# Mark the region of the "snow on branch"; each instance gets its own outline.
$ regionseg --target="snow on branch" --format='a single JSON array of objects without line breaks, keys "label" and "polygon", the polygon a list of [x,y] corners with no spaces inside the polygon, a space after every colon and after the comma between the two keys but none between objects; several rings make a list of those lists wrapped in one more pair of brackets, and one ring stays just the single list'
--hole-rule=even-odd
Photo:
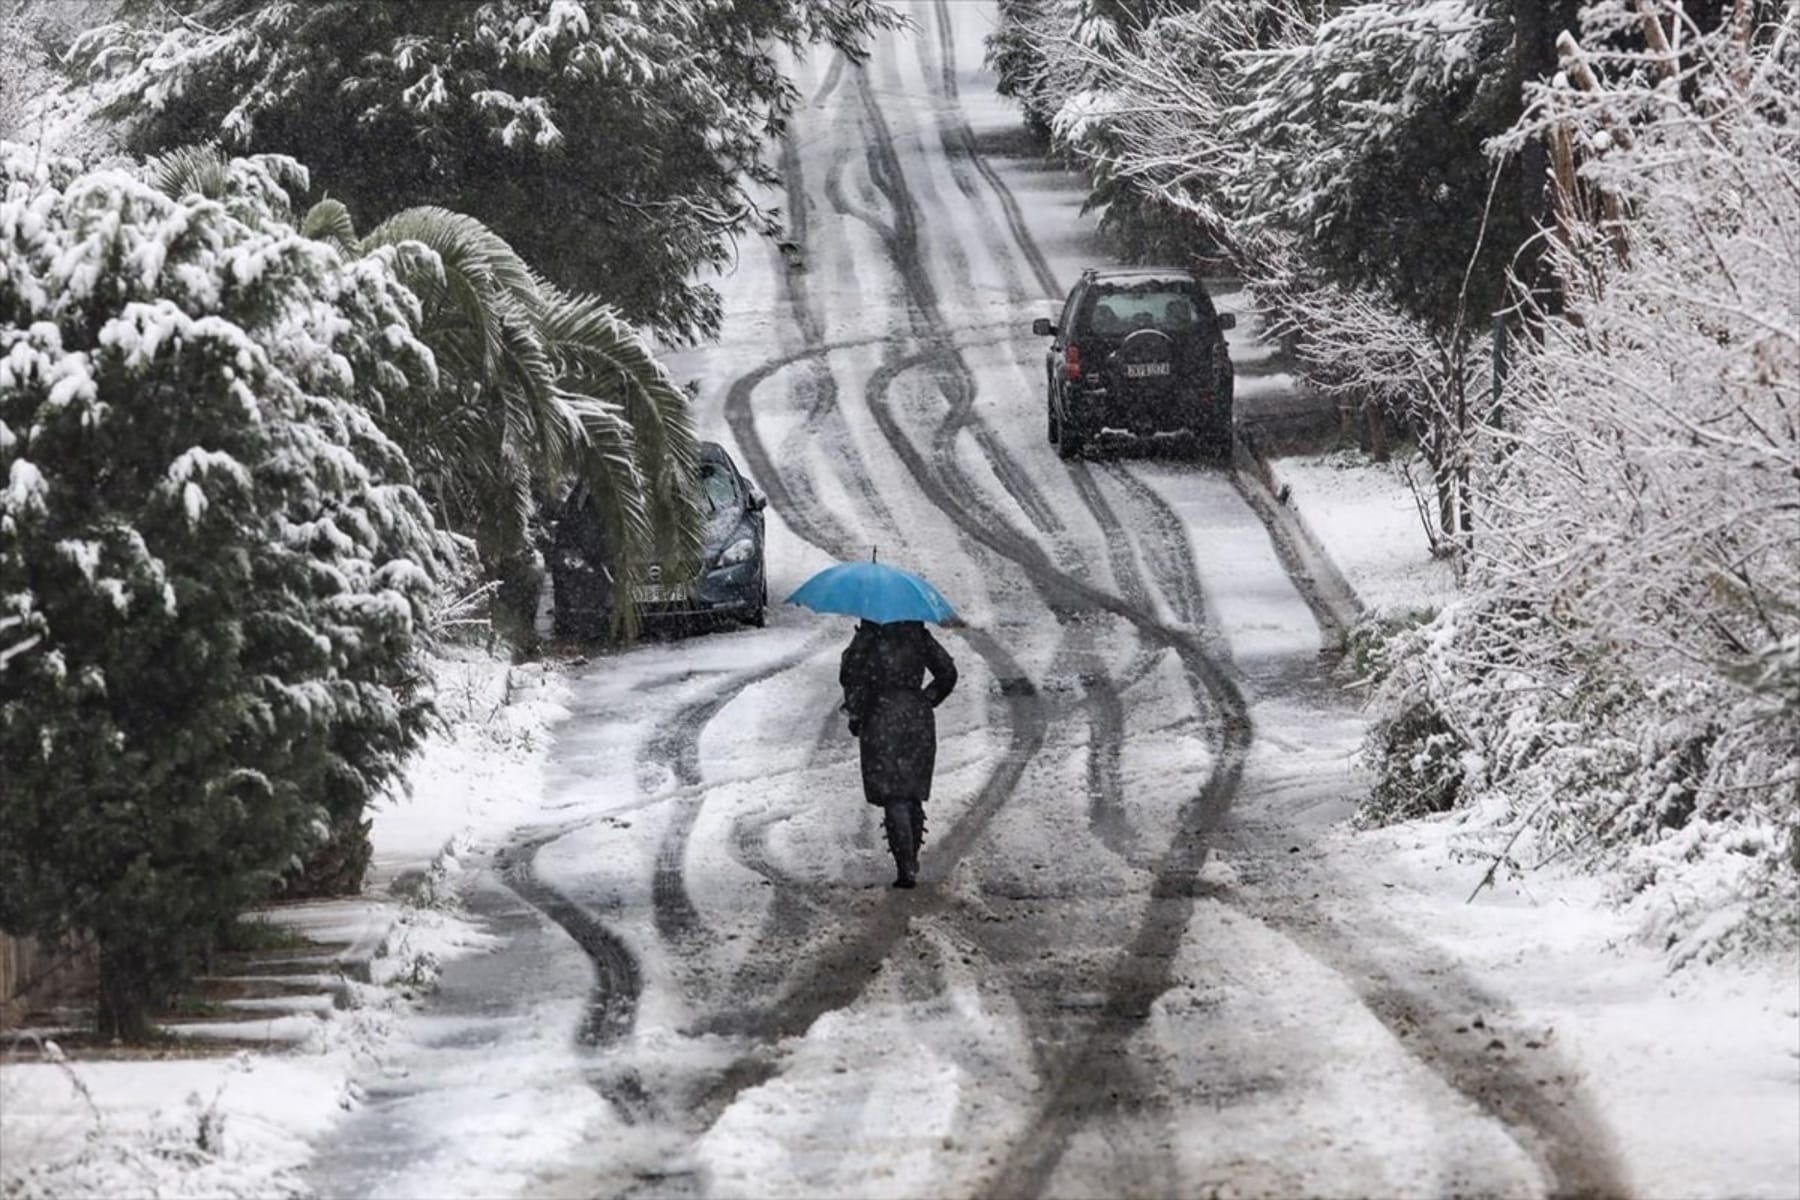
[{"label": "snow on branch", "polygon": [[[1531,825],[1539,853],[1625,862],[1637,887],[1676,877],[1706,897],[1694,911],[1722,913],[1708,925],[1659,924],[1679,955],[1711,953],[1779,927],[1800,889],[1800,482],[1800,10],[1756,30],[1733,20],[1709,32],[1689,25],[1676,5],[1593,5],[1585,50],[1565,42],[1569,79],[1544,85],[1508,143],[1548,137],[1562,195],[1550,256],[1565,285],[1560,309],[1524,302],[1539,337],[1514,359],[1503,402],[1481,427],[1474,483],[1485,528],[1470,557],[1469,598],[1412,639],[1387,687],[1389,712],[1435,713],[1453,734],[1470,794],[1500,800],[1510,820]],[[1670,23],[1669,37],[1642,36],[1646,13]]]}]

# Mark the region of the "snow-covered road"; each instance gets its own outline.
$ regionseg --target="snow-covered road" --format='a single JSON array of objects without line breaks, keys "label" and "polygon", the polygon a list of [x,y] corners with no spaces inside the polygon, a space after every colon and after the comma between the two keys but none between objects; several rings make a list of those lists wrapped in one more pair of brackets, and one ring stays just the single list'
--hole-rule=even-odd
[{"label": "snow-covered road", "polygon": [[[826,563],[870,553],[929,575],[969,621],[945,635],[963,682],[938,714],[941,746],[920,890],[896,893],[837,704],[836,666],[849,624],[778,606],[767,627],[600,656],[582,669],[552,760],[545,826],[523,832],[498,877],[538,912],[538,930],[480,965],[452,965],[445,989],[464,1017],[495,996],[491,1038],[447,1035],[321,1150],[314,1182],[325,1192],[490,1192],[511,1163],[539,1195],[909,1196],[1622,1194],[1629,1190],[1569,1066],[1479,983],[1384,908],[1380,881],[1345,877],[1314,845],[1351,808],[1361,718],[1331,681],[1318,617],[1230,469],[1152,462],[1063,463],[1044,439],[1042,341],[1028,332],[1097,251],[1066,177],[1004,154],[1019,121],[980,67],[988,5],[919,4],[914,30],[882,39],[866,68],[833,59],[796,66],[804,100],[779,157],[801,270],[758,242],[723,282],[728,318],[721,342],[676,357],[678,375],[700,380],[703,431],[725,442],[770,499],[769,592],[778,599]],[[1245,419],[1281,418],[1302,407],[1243,312],[1234,339]],[[596,971],[551,970],[546,922],[562,927]],[[424,1096],[455,1084],[442,1112],[505,1114],[446,1136]]]}]

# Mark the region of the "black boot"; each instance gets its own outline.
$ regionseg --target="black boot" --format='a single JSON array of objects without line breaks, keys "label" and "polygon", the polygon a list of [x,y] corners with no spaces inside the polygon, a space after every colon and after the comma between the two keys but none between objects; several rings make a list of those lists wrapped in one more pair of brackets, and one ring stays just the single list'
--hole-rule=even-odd
[{"label": "black boot", "polygon": [[916,844],[910,802],[900,801],[885,805],[884,825],[890,850],[896,863],[897,873],[893,886],[899,888],[912,888],[916,886],[917,865]]}]

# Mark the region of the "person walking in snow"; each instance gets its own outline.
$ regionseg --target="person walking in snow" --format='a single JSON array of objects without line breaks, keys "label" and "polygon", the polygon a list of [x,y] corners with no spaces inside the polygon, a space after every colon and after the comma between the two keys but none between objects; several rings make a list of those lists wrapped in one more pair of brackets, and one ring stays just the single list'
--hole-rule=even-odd
[{"label": "person walking in snow", "polygon": [[936,735],[934,709],[952,692],[958,678],[954,661],[919,620],[879,623],[863,620],[841,658],[840,679],[851,734],[859,738],[861,774],[866,800],[884,810],[884,827],[897,870],[894,887],[911,888],[916,884],[919,849],[924,837],[924,805],[929,798],[935,764]]}]

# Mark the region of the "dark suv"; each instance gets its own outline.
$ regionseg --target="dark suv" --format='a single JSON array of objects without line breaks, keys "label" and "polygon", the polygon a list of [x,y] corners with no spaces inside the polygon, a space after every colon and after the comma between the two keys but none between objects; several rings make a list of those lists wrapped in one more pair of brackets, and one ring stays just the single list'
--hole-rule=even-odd
[{"label": "dark suv", "polygon": [[1033,323],[1033,333],[1054,338],[1046,357],[1048,437],[1065,459],[1076,456],[1087,446],[1153,444],[1162,439],[1191,440],[1200,449],[1228,457],[1232,445],[1234,375],[1223,331],[1236,327],[1233,314],[1217,312],[1198,279],[1179,268],[1086,269],[1070,294],[1057,323],[1041,317]]},{"label": "dark suv", "polygon": [[[727,616],[761,627],[767,602],[764,525],[765,498],[741,473],[727,451],[715,442],[699,444],[697,492],[703,519],[701,571],[688,579],[665,580],[654,564],[631,587],[640,615],[647,621]],[[572,490],[555,525],[551,560],[553,625],[558,636],[601,637],[607,632],[612,616],[615,582],[601,519],[585,489]]]}]

